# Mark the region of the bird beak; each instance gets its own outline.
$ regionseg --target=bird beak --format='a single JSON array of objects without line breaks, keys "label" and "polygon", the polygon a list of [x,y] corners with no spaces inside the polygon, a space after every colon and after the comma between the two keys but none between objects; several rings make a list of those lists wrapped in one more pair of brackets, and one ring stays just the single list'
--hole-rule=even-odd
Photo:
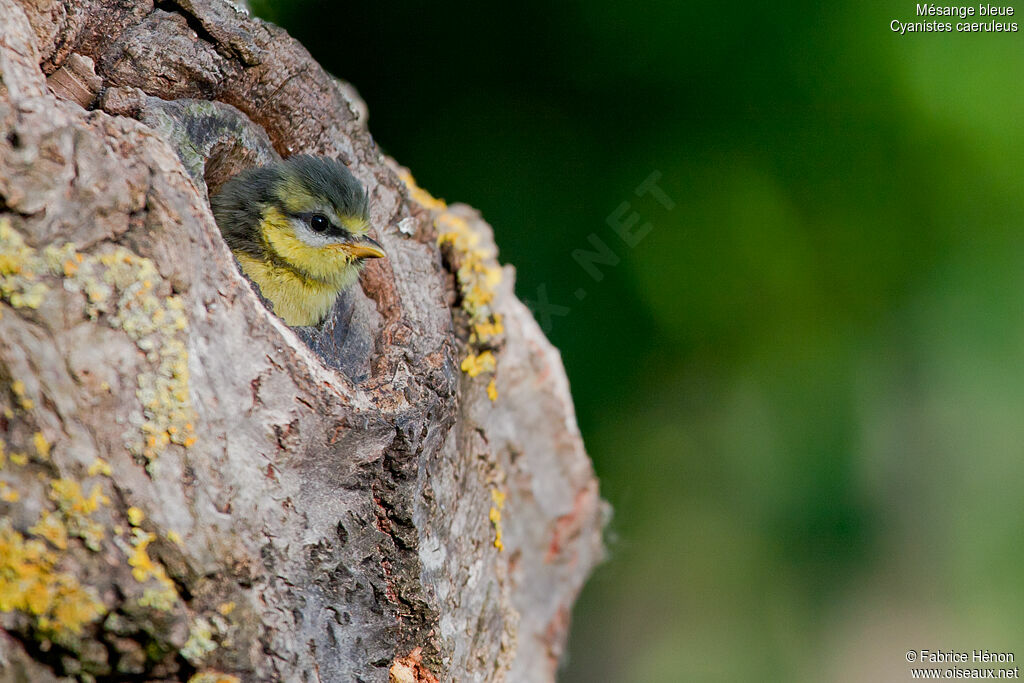
[{"label": "bird beak", "polygon": [[382,247],[378,242],[367,236],[362,238],[357,242],[333,245],[332,248],[342,251],[354,258],[379,258],[387,256]]}]

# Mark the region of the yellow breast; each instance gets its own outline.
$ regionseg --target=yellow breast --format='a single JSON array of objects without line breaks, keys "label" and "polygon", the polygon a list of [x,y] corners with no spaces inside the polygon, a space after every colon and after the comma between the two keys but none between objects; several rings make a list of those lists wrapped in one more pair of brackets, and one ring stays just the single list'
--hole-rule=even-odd
[{"label": "yellow breast", "polygon": [[340,291],[338,286],[302,276],[290,269],[254,257],[248,254],[235,252],[244,272],[259,288],[264,297],[272,303],[274,313],[290,326],[302,326],[318,324],[331,309]]},{"label": "yellow breast", "polygon": [[358,267],[342,252],[307,245],[296,236],[286,217],[274,208],[267,208],[260,232],[266,248],[287,265],[275,263],[275,259],[262,259],[245,252],[235,252],[245,274],[258,285],[263,296],[271,302],[274,312],[290,326],[317,325],[331,309],[340,291],[353,282],[358,275]]}]

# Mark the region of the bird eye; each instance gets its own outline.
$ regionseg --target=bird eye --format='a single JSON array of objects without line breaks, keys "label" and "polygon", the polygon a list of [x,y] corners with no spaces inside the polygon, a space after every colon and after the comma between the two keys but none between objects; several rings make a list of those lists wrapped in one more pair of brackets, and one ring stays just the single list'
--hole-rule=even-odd
[{"label": "bird eye", "polygon": [[324,232],[328,230],[330,226],[330,222],[323,214],[314,214],[310,219],[310,227],[317,232]]}]

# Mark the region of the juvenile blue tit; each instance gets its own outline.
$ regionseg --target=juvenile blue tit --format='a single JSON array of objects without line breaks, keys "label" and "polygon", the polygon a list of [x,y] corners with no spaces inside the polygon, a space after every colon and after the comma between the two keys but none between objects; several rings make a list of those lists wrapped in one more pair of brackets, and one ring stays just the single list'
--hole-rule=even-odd
[{"label": "juvenile blue tit", "polygon": [[366,259],[386,256],[380,244],[368,236],[368,203],[365,191],[344,165],[329,158],[299,155],[282,162],[244,171],[230,179],[211,200],[214,216],[224,238],[248,276],[272,305],[274,313],[290,326],[317,325],[331,309],[340,292],[356,281]]}]

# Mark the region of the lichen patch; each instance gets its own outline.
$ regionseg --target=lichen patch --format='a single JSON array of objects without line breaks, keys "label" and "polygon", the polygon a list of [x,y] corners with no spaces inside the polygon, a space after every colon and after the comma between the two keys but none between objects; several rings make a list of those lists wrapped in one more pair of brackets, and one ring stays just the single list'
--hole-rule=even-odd
[{"label": "lichen patch", "polygon": [[51,479],[49,497],[57,506],[63,515],[68,534],[81,538],[89,549],[98,552],[106,535],[103,525],[90,517],[101,505],[110,505],[109,498],[103,493],[99,484],[93,486],[88,496],[84,495],[80,482],[69,478]]},{"label": "lichen patch", "polygon": [[494,351],[500,344],[504,330],[502,315],[494,310],[497,288],[502,279],[502,272],[494,248],[482,243],[481,237],[464,218],[446,209],[434,219],[439,234],[437,240],[455,269],[455,276],[460,295],[459,306],[466,319],[468,334],[466,355],[461,365],[462,370],[472,378],[486,373],[492,377],[487,389],[488,397],[494,402],[497,398],[497,389],[492,380],[498,368]]},{"label": "lichen patch", "polygon": [[128,555],[128,562],[132,569],[132,575],[141,585],[151,580],[155,581],[155,585],[147,586],[140,601],[141,605],[149,607],[162,611],[170,611],[180,599],[173,582],[167,574],[162,564],[153,560],[148,553],[148,546],[157,539],[156,535],[136,527],[132,529],[131,549]]},{"label": "lichen patch", "polygon": [[492,505],[489,512],[489,519],[494,529],[495,535],[493,545],[499,552],[504,550],[502,526],[502,513],[506,500],[506,494],[498,488],[491,488]]},{"label": "lichen patch", "polygon": [[492,351],[488,350],[478,353],[470,352],[463,360],[460,366],[462,371],[471,377],[476,377],[483,373],[493,373],[496,368],[496,360]]},{"label": "lichen patch", "polygon": [[459,293],[459,309],[464,316],[468,332],[466,354],[460,368],[468,375],[474,378],[484,373],[491,375],[486,388],[488,398],[493,402],[497,400],[498,393],[494,378],[497,368],[494,352],[500,345],[504,331],[502,315],[493,309],[498,286],[502,280],[502,271],[493,245],[486,244],[465,218],[449,208],[445,201],[434,197],[418,185],[409,171],[402,169],[399,174],[413,201],[432,212],[438,243],[454,271]]},{"label": "lichen patch", "polygon": [[[195,415],[190,401],[188,355],[185,339],[188,323],[181,297],[157,294],[168,289],[153,262],[119,246],[101,254],[79,253],[73,243],[46,246],[42,251],[30,247],[6,217],[0,219],[0,298],[16,308],[38,308],[60,283],[65,291],[83,294],[85,314],[94,319],[102,319],[112,328],[122,330],[133,340],[148,362],[148,369],[138,374],[136,396],[141,405],[138,436],[127,443],[133,453],[151,462],[172,443],[188,447],[195,443]],[[35,402],[22,382],[14,382],[11,387],[19,407],[26,411],[34,410]],[[42,458],[48,455],[49,447],[41,433],[35,447]]]},{"label": "lichen patch", "polygon": [[96,621],[107,611],[92,588],[83,586],[73,575],[58,570],[58,554],[48,549],[43,540],[27,539],[12,527],[10,520],[0,518],[0,612],[18,611],[31,616],[40,630],[56,636],[79,635],[85,626]]},{"label": "lichen patch", "polygon": [[191,624],[189,639],[179,653],[193,665],[201,664],[206,657],[217,649],[217,645],[214,639],[214,628],[204,617],[196,617]]}]

